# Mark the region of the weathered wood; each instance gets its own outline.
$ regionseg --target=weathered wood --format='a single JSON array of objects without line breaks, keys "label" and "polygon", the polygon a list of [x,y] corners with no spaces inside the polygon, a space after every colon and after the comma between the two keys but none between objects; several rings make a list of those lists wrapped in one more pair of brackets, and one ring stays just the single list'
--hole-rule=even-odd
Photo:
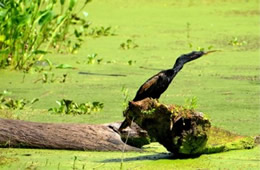
[{"label": "weathered wood", "polygon": [[[20,147],[37,148],[60,149],[82,150],[103,151],[121,151],[124,147],[125,151],[142,151],[138,148],[136,148],[129,145],[125,145],[120,136],[115,129],[108,125],[98,125],[76,124],[52,123],[40,123],[17,120],[0,119],[0,146],[5,147]],[[117,126],[121,125],[119,122]]]},{"label": "weathered wood", "polygon": [[[120,133],[121,139],[129,145],[140,148],[144,145],[148,144],[152,141],[151,140],[147,132],[147,131],[144,130],[140,128],[137,124],[133,122],[131,126],[124,129],[120,131]],[[115,131],[119,131],[118,130],[122,122],[118,123],[116,123],[104,124],[111,128],[115,130]]]}]

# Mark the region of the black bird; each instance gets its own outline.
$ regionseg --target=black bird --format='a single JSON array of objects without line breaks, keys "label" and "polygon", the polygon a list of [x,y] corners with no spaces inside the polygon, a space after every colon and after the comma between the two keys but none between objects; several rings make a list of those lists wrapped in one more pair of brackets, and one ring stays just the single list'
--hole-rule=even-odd
[{"label": "black bird", "polygon": [[133,101],[139,101],[145,98],[149,97],[155,99],[159,99],[162,93],[166,90],[173,79],[177,74],[183,67],[185,63],[186,63],[199,58],[204,55],[206,55],[210,53],[215,52],[215,50],[213,51],[204,52],[202,51],[194,51],[190,53],[181,55],[182,56],[178,57],[173,67],[173,68],[161,71],[147,80],[139,89],[136,94],[135,99],[134,97]]},{"label": "black bird", "polygon": [[[166,90],[173,79],[182,68],[183,68],[184,64],[191,61],[199,58],[204,55],[206,55],[213,52],[216,52],[216,50],[212,51],[205,52],[201,51],[194,51],[190,53],[181,55],[182,56],[178,57],[173,67],[173,68],[161,71],[147,80],[139,89],[136,94],[135,99],[134,97],[133,101],[139,101],[148,97],[151,98],[155,99],[159,99],[162,93]],[[130,124],[129,120],[125,120],[121,125],[119,129],[119,131],[125,128]]]}]

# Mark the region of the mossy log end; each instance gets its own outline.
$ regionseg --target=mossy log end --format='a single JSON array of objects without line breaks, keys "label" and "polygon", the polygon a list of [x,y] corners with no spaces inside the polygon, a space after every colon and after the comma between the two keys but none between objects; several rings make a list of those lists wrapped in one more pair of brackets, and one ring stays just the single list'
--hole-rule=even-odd
[{"label": "mossy log end", "polygon": [[[151,142],[151,140],[147,132],[147,131],[144,130],[140,128],[137,124],[133,122],[131,126],[124,129],[119,133],[123,142],[125,142],[129,145],[139,148],[140,148],[144,145],[150,144]],[[115,131],[119,131],[118,130],[122,122],[118,123],[114,123],[104,124],[111,128],[115,130]]]},{"label": "mossy log end", "polygon": [[128,122],[131,122],[132,120],[143,129],[146,130],[151,138],[154,138],[161,144],[169,151],[177,155],[191,155],[200,154],[204,149],[208,139],[208,136],[211,125],[209,120],[202,115],[204,114],[188,109],[186,109],[180,106],[160,104],[157,100],[147,98],[137,102],[130,101],[128,107],[125,111],[124,114]]},{"label": "mossy log end", "polygon": [[[18,120],[0,119],[0,146],[3,147],[35,148],[60,149],[79,150],[104,151],[123,151],[123,147],[125,151],[141,151],[141,149],[127,145],[125,145],[120,136],[110,125],[98,125],[76,124],[54,123],[41,123],[24,121]],[[114,126],[119,126],[121,123],[114,123]]]}]

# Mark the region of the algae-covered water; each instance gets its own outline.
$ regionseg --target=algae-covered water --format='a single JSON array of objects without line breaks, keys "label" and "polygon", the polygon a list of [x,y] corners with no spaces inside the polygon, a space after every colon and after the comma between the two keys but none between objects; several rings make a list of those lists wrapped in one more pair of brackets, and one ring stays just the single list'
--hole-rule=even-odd
[{"label": "algae-covered water", "polygon": [[[44,73],[31,72],[27,74],[11,70],[0,70],[0,91],[9,90],[11,97],[28,99],[39,98],[39,101],[23,110],[9,111],[0,110],[0,117],[42,122],[60,122],[89,123],[93,124],[119,121],[123,120],[122,114],[124,97],[121,88],[126,87],[129,92],[129,100],[133,98],[137,90],[142,83],[160,70],[171,68],[179,55],[198,49],[212,49],[221,51],[188,63],[176,77],[165,93],[160,98],[160,103],[184,105],[186,100],[193,97],[197,98],[197,110],[207,114],[213,126],[217,127],[241,136],[255,136],[260,134],[259,95],[260,76],[259,45],[259,1],[233,0],[200,0],[196,1],[190,0],[179,1],[175,0],[149,0],[109,0],[94,0],[84,9],[89,13],[88,18],[92,23],[93,27],[110,26],[116,36],[103,36],[96,38],[87,35],[82,48],[75,54],[58,54],[54,53],[44,56],[56,64],[69,64],[77,69],[55,69],[46,71],[50,78],[53,74],[57,81],[44,83],[41,80]],[[166,150],[156,143],[146,147],[147,152],[140,153],[130,152],[122,154],[121,152],[99,152],[4,148],[0,148],[0,169],[121,169],[173,169],[260,169],[260,150],[259,146],[249,150],[239,150],[213,154],[204,154],[197,158],[183,159],[172,158]],[[104,110],[90,115],[64,115],[52,114],[46,110],[52,107],[57,107],[56,100],[70,99],[76,102],[98,101],[104,103]],[[102,59],[101,63],[87,64],[88,56],[97,52],[97,59]],[[138,46],[127,49],[120,48],[122,43],[126,43],[128,39]],[[60,83],[64,74],[68,75],[65,83]],[[121,165],[121,157],[125,159]],[[230,142],[227,138],[224,142]]]}]

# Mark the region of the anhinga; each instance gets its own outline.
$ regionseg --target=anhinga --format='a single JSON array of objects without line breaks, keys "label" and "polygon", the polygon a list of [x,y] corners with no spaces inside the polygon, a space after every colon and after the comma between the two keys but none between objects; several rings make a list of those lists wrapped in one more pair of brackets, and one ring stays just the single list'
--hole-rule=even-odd
[{"label": "anhinga", "polygon": [[[206,55],[213,52],[215,52],[218,50],[214,50],[212,51],[205,52],[201,51],[194,51],[190,53],[181,55],[182,56],[178,57],[173,67],[173,68],[161,71],[147,80],[139,89],[136,94],[135,99],[134,97],[133,101],[139,101],[148,97],[151,98],[155,99],[159,99],[162,93],[166,90],[173,79],[182,68],[183,68],[184,64],[196,59],[200,58],[201,56]],[[119,129],[119,131],[120,131],[125,128],[132,123],[129,122],[131,121],[126,119],[121,125]]]}]

